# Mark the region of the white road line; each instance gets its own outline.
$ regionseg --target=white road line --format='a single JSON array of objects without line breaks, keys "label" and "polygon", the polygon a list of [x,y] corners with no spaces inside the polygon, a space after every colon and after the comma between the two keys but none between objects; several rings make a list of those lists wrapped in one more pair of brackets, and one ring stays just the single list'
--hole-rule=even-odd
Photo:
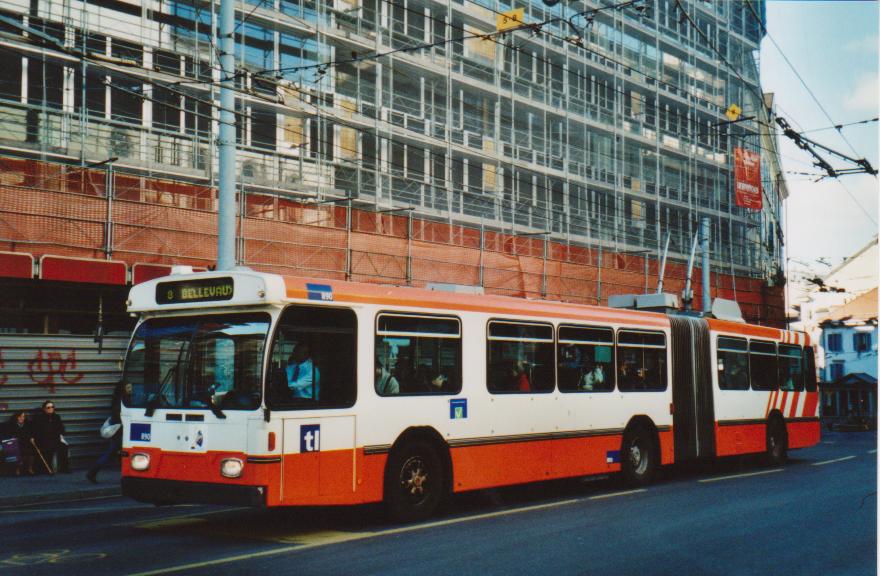
[{"label": "white road line", "polygon": [[873,454],[877,452],[877,449],[872,449],[874,450],[870,450],[866,453],[870,454]]},{"label": "white road line", "polygon": [[253,553],[233,556],[206,561],[186,564],[132,574],[128,576],[150,576],[231,563],[241,561],[278,555],[296,551],[305,550],[331,544],[416,531],[526,512],[554,508],[576,503],[583,502],[583,499],[572,499],[563,501],[499,511],[472,516],[448,519],[412,526],[407,526],[371,532],[324,532],[313,534],[302,534],[304,538],[312,537],[313,541],[297,545],[284,547]]},{"label": "white road line", "polygon": [[819,466],[834,463],[850,460],[857,457],[854,455],[850,455],[848,456],[839,458],[820,462],[816,462],[811,464],[813,466]]},{"label": "white road line", "polygon": [[594,496],[589,497],[588,500],[596,500],[615,497],[629,495],[648,491],[645,489],[633,489],[633,490],[617,492],[608,494],[602,494]]},{"label": "white road line", "polygon": [[784,470],[782,467],[777,469],[765,470],[761,471],[725,476],[702,479],[698,480],[699,483],[706,483],[720,481],[725,480],[742,478],[773,473],[780,472]]}]

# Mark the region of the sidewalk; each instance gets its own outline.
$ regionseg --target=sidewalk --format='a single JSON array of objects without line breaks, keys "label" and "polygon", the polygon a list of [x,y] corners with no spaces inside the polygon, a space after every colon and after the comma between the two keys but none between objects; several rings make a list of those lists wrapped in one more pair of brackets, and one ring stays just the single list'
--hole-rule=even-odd
[{"label": "sidewalk", "polygon": [[85,477],[85,470],[78,470],[68,474],[28,476],[0,476],[0,508],[45,502],[56,502],[78,500],[106,496],[120,495],[120,472],[117,468],[103,470],[99,473],[97,485],[92,483]]}]

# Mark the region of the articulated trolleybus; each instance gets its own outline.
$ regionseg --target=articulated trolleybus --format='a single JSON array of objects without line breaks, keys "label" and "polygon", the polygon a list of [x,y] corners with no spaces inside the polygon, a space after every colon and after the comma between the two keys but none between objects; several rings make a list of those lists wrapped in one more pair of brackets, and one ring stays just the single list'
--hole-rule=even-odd
[{"label": "articulated trolleybus", "polygon": [[784,461],[787,450],[815,445],[819,440],[818,401],[813,352],[804,334],[715,318],[335,281],[312,281],[238,269],[227,272],[173,274],[132,287],[128,310],[141,315],[125,359],[124,381],[132,386],[124,406],[123,493],[138,500],[157,503],[222,503],[260,506],[343,505],[383,501],[398,520],[427,518],[447,493],[569,477],[621,472],[632,484],[647,484],[658,467],[675,462],[761,452],[774,462]]}]

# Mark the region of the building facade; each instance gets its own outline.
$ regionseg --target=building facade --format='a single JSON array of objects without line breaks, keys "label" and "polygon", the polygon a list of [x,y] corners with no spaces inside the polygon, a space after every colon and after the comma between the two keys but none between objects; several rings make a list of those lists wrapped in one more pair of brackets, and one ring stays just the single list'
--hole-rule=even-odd
[{"label": "building facade", "polygon": [[[786,195],[774,138],[767,136],[775,114],[759,83],[757,55],[764,25],[764,1],[647,0],[636,2],[564,2],[550,8],[538,0],[248,0],[235,3],[238,229],[237,262],[265,271],[412,285],[440,282],[481,286],[488,292],[602,304],[609,295],[653,290],[658,278],[660,253],[669,245],[666,289],[676,291],[684,287],[685,265],[701,218],[711,219],[712,285],[694,289],[739,301],[749,321],[779,325],[783,322],[781,206]],[[207,268],[216,262],[216,200],[220,70],[216,37],[217,5],[199,0],[145,1],[7,0],[0,9],[0,164],[0,282],[12,297],[0,329],[10,333],[123,333],[132,326],[122,307],[127,286],[165,272],[173,262]],[[733,200],[736,149],[757,153],[761,166],[761,208],[745,209]]]}]

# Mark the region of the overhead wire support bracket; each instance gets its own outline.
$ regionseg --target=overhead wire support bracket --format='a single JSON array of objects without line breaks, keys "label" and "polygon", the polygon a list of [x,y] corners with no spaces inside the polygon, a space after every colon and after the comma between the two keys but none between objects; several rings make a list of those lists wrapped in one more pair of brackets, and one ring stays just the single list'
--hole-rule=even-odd
[{"label": "overhead wire support bracket", "polygon": [[[826,171],[828,177],[836,178],[841,175],[865,173],[877,176],[878,172],[866,159],[855,159],[812,140],[794,130],[783,117],[777,117],[776,122],[782,129],[785,136],[794,141],[797,146],[810,154],[814,157],[816,166]],[[858,165],[859,168],[834,169],[814,148],[814,147],[854,164]]]}]

